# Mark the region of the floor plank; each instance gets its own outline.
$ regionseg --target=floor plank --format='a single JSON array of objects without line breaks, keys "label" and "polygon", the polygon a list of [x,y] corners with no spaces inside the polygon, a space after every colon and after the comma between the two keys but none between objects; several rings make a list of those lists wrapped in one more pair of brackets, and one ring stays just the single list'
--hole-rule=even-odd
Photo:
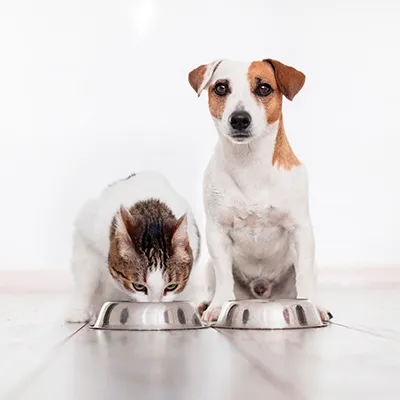
[{"label": "floor plank", "polygon": [[246,331],[218,330],[222,335],[233,344],[235,348],[255,365],[263,369],[274,381],[279,382],[281,387],[286,387],[294,399],[309,399],[322,400],[354,398],[371,399],[397,399],[400,391],[400,344],[359,331],[338,326],[332,325],[324,328],[296,330],[274,331]]},{"label": "floor plank", "polygon": [[67,299],[66,295],[42,294],[25,294],[0,293],[0,341],[0,369],[1,373],[0,398],[19,386],[28,375],[42,366],[55,348],[60,346],[83,325],[65,324],[63,320]]},{"label": "floor plank", "polygon": [[86,327],[79,331],[81,325],[65,325],[63,319],[67,296],[52,293],[32,294],[0,294],[0,325],[0,366],[1,372],[0,399],[17,399],[119,399],[131,398],[188,400],[207,399],[271,399],[299,400],[362,399],[397,400],[400,392],[400,322],[397,318],[400,310],[400,291],[398,286],[388,285],[384,287],[354,288],[323,288],[323,304],[334,313],[334,325],[319,329],[284,331],[219,331],[211,330],[177,332],[98,332]]},{"label": "floor plank", "polygon": [[321,295],[323,301],[323,305],[329,308],[334,315],[333,321],[339,324],[375,335],[385,337],[388,339],[400,342],[400,301],[400,286],[397,284],[393,285],[389,283],[378,287],[358,288],[323,288]]},{"label": "floor plank", "polygon": [[142,398],[148,400],[168,399],[197,400],[243,399],[247,397],[255,400],[269,398],[278,399],[289,399],[272,382],[268,382],[261,371],[233,348],[231,344],[217,332],[211,329],[192,331],[148,332],[96,331],[85,328],[65,345],[40,376],[20,393],[19,399],[44,399],[42,398],[85,400],[91,398],[98,400]]}]

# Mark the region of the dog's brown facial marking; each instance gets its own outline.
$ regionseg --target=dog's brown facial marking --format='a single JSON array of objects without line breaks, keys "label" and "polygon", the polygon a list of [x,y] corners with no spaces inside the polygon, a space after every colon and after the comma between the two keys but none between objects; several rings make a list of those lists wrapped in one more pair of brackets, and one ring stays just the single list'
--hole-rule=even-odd
[{"label": "dog's brown facial marking", "polygon": [[282,99],[284,94],[291,101],[304,84],[305,76],[300,72],[279,62],[272,60],[266,60],[264,61],[256,61],[250,64],[248,75],[248,79],[251,92],[257,101],[263,105],[265,110],[267,122],[269,124],[279,121],[278,129],[273,156],[272,164],[278,168],[282,168],[286,170],[290,170],[295,166],[302,165],[294,153],[285,132],[282,116]]},{"label": "dog's brown facial marking", "polygon": [[279,120],[281,116],[282,106],[282,95],[277,84],[274,71],[271,65],[262,61],[255,61],[250,64],[248,72],[248,79],[251,92],[258,103],[261,103],[265,109],[267,123],[271,124]]},{"label": "dog's brown facial marking", "polygon": [[231,92],[230,83],[228,80],[222,79],[224,80],[217,80],[214,84],[209,86],[208,93],[208,97],[209,109],[212,116],[217,119],[221,119],[224,112],[226,101],[228,97]]},{"label": "dog's brown facial marking", "polygon": [[282,118],[279,122],[277,137],[276,138],[274,151],[273,155],[272,164],[278,168],[282,168],[286,170],[291,170],[293,167],[301,165],[301,163],[294,153],[291,147],[288,139],[286,135]]}]

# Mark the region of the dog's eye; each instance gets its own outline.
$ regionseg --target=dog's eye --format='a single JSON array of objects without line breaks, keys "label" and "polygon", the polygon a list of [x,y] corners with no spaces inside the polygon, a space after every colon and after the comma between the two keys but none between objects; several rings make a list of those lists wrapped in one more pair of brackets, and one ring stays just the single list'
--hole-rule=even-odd
[{"label": "dog's eye", "polygon": [[255,91],[258,96],[268,96],[273,91],[272,87],[268,84],[263,83],[258,86],[257,87]]},{"label": "dog's eye", "polygon": [[219,96],[223,96],[227,95],[228,91],[228,85],[224,83],[217,83],[214,88],[214,92]]},{"label": "dog's eye", "polygon": [[167,286],[166,285],[165,291],[174,291],[178,286],[178,284],[171,284]]},{"label": "dog's eye", "polygon": [[133,286],[136,291],[142,292],[147,290],[145,285],[140,284],[136,283],[133,283]]}]

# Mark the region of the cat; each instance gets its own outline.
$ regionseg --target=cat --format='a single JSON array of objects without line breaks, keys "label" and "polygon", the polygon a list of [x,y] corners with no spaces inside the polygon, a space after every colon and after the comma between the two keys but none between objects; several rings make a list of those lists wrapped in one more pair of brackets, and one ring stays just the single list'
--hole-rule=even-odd
[{"label": "cat", "polygon": [[96,199],[90,200],[82,207],[75,221],[71,266],[75,283],[75,291],[66,322],[86,322],[96,317],[104,302],[126,300],[142,302],[149,301],[168,301],[181,300],[197,302],[210,295],[206,293],[207,288],[200,278],[205,275],[195,273],[200,252],[200,235],[192,212],[186,200],[177,194],[165,177],[159,173],[149,171],[135,174],[109,185]]}]

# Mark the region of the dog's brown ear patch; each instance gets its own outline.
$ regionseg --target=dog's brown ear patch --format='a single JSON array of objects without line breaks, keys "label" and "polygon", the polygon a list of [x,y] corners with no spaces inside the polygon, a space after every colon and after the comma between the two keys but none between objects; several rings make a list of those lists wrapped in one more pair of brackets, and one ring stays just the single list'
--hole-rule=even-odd
[{"label": "dog's brown ear patch", "polygon": [[216,60],[207,65],[201,65],[189,73],[188,78],[189,82],[191,86],[196,92],[200,97],[201,92],[205,89],[210,82],[212,78],[214,73],[218,67],[222,60]]},{"label": "dog's brown ear patch", "polygon": [[188,79],[191,86],[195,91],[198,95],[200,95],[199,90],[203,82],[207,68],[207,65],[200,65],[200,66],[190,72],[188,76]]},{"label": "dog's brown ear patch", "polygon": [[303,86],[305,82],[305,75],[301,72],[292,67],[286,65],[278,61],[270,59],[263,60],[270,64],[274,70],[277,83],[279,89],[285,97],[291,100],[296,96]]}]

